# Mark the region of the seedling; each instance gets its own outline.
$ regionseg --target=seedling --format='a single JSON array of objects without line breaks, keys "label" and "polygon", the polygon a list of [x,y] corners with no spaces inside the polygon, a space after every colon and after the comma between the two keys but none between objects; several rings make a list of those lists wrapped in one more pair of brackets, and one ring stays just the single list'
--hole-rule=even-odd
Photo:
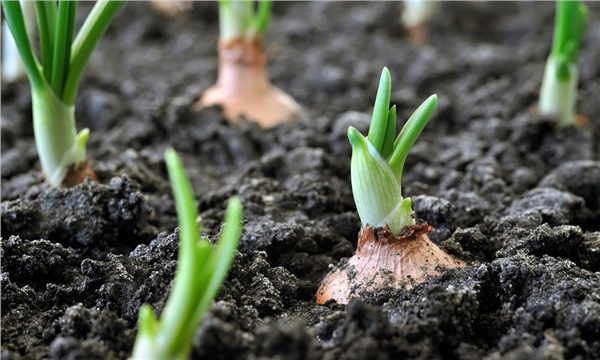
[{"label": "seedling", "polygon": [[194,334],[205,312],[218,292],[227,274],[233,260],[238,245],[241,229],[241,219],[242,213],[240,201],[236,198],[231,198],[226,211],[225,220],[226,224],[219,238],[217,245],[213,248],[208,240],[200,238],[196,219],[198,215],[194,201],[194,195],[190,183],[185,174],[181,161],[173,149],[167,149],[165,156],[168,171],[174,194],[180,230],[179,262],[177,266],[175,280],[160,320],[156,319],[150,306],[145,304],[141,307],[138,322],[138,332],[134,346],[132,359],[143,360],[162,360],[187,359],[192,345]]},{"label": "seedling", "polygon": [[576,116],[576,104],[578,81],[578,73],[577,62],[580,45],[587,20],[587,7],[580,1],[557,1],[554,35],[552,49],[546,64],[544,75],[540,91],[539,110],[541,115],[559,115],[559,126],[563,127],[575,124]]},{"label": "seedling", "polygon": [[41,62],[35,55],[27,34],[20,2],[4,0],[2,4],[6,20],[13,35],[31,86],[35,141],[42,168],[51,186],[72,185],[82,181],[87,176],[96,178],[86,161],[86,143],[89,136],[89,130],[85,129],[77,133],[74,116],[74,104],[81,77],[93,50],[103,35],[112,20],[125,1],[98,0],[75,38],[74,36],[77,2],[60,0],[57,7],[56,1],[36,1],[35,5],[39,31]]},{"label": "seedling", "polygon": [[351,179],[354,198],[362,225],[356,254],[346,262],[342,263],[325,277],[317,292],[317,303],[324,303],[333,298],[339,303],[345,303],[363,291],[374,291],[386,286],[404,287],[409,288],[431,276],[439,274],[438,267],[462,267],[464,263],[451,257],[430,241],[426,234],[433,229],[427,223],[415,219],[410,198],[403,198],[401,191],[401,181],[404,165],[409,152],[423,129],[432,116],[437,105],[437,95],[432,95],[414,112],[396,138],[396,107],[389,108],[391,88],[391,81],[388,69],[384,68],[381,76],[370,128],[366,139],[359,131],[350,126],[348,136],[352,146]]},{"label": "seedling", "polygon": [[441,2],[432,0],[405,0],[403,3],[403,11],[401,17],[402,23],[409,33],[412,41],[418,45],[422,45],[428,42],[428,23],[438,10]]},{"label": "seedling", "polygon": [[198,108],[220,104],[224,110],[224,116],[230,121],[234,122],[242,115],[264,127],[271,127],[283,122],[299,119],[303,113],[302,108],[288,95],[270,84],[266,71],[266,57],[263,52],[262,47],[263,38],[270,19],[271,1],[260,1],[255,11],[253,1],[239,0],[219,0],[220,37],[218,49],[219,53],[219,70],[217,83],[205,92],[197,104]]}]

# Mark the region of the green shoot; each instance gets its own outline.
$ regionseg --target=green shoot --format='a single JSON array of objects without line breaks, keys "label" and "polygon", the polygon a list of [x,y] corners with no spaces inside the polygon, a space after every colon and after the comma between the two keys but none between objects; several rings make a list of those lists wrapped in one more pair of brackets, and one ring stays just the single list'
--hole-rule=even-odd
[{"label": "green shoot", "polygon": [[[7,22],[3,20],[2,27],[2,80],[5,82],[15,82],[26,78],[27,75],[23,63],[21,59],[14,39]],[[31,39],[35,38],[37,32],[35,10],[34,2],[22,0],[20,1],[24,17],[24,21],[28,37]]]},{"label": "green shoot", "polygon": [[180,229],[179,261],[173,286],[160,320],[156,319],[150,306],[146,304],[141,307],[138,324],[138,332],[133,351],[132,359],[145,360],[160,360],[187,359],[192,345],[194,334],[205,312],[216,295],[225,279],[234,257],[238,244],[241,231],[241,205],[239,199],[232,197],[227,208],[225,218],[225,226],[219,238],[217,245],[213,248],[208,240],[200,238],[199,230],[196,221],[198,215],[194,201],[194,196],[191,185],[185,174],[182,163],[175,151],[169,147],[165,153],[167,167],[174,194]]},{"label": "green shoot", "polygon": [[348,131],[348,136],[352,146],[351,175],[353,194],[363,228],[368,224],[374,227],[380,227],[387,224],[395,235],[399,234],[404,227],[415,223],[412,213],[411,198],[403,198],[401,192],[401,181],[404,164],[411,149],[423,129],[433,115],[437,104],[437,95],[432,95],[414,112],[395,139],[396,129],[396,107],[389,108],[391,85],[389,70],[385,67],[382,72],[371,124],[367,137],[363,136],[359,131],[351,126]]},{"label": "green shoot", "polygon": [[263,0],[258,3],[258,9],[254,9],[254,2],[247,0],[219,0],[220,39],[225,42],[236,39],[253,39],[257,37],[262,38],[270,20],[270,10],[273,2],[267,0]]},{"label": "green shoot", "polygon": [[[371,123],[368,134],[369,141],[375,148],[378,152],[382,151],[386,136],[389,136],[388,131],[388,116],[391,92],[391,77],[388,69],[384,68],[381,75],[378,90],[376,97]],[[394,132],[391,136],[395,136],[395,123],[394,126]]]},{"label": "green shoot", "polygon": [[576,104],[578,80],[578,73],[577,62],[579,49],[587,20],[587,7],[580,1],[558,1],[557,5],[553,44],[551,52],[547,61],[540,92],[539,109],[542,115],[559,115],[559,126],[567,126],[575,123],[576,113]]},{"label": "green shoot", "polygon": [[86,160],[86,142],[89,135],[88,128],[76,133],[74,114],[74,104],[81,77],[92,52],[113,19],[125,1],[98,0],[83,25],[76,38],[74,39],[77,2],[60,0],[58,4],[54,1],[36,1],[35,6],[39,32],[41,61],[36,56],[27,35],[22,10],[18,1],[4,0],[2,4],[6,20],[13,35],[31,85],[34,128],[36,144],[42,167],[50,184],[56,186],[61,184],[69,167],[78,165]]},{"label": "green shoot", "polygon": [[197,109],[218,104],[223,107],[223,117],[232,122],[238,122],[241,115],[256,122],[261,126],[267,128],[285,122],[293,121],[304,117],[304,112],[301,106],[288,95],[270,84],[266,68],[267,58],[262,49],[263,38],[270,19],[271,1],[261,1],[257,3],[253,1],[243,0],[219,0],[220,38],[218,47],[219,55],[219,65],[217,83],[205,92],[196,105]]}]

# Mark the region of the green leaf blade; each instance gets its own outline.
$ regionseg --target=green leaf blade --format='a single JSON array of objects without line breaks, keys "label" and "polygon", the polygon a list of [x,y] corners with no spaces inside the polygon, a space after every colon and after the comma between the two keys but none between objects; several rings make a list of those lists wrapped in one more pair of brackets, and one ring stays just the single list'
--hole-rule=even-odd
[{"label": "green leaf blade", "polygon": [[259,0],[258,10],[254,20],[256,31],[259,36],[264,37],[266,30],[271,19],[271,13],[272,1],[268,0]]},{"label": "green leaf blade", "polygon": [[388,162],[392,170],[396,176],[397,181],[401,183],[403,168],[407,157],[412,147],[422,131],[433,115],[437,106],[437,95],[434,94],[424,101],[411,116],[402,129],[395,142],[393,152]]},{"label": "green leaf blade", "polygon": [[367,138],[377,151],[381,154],[386,135],[386,131],[388,128],[388,117],[391,92],[391,79],[390,72],[386,66],[382,71],[373,111],[372,119]]},{"label": "green leaf blade", "polygon": [[40,46],[43,72],[46,79],[49,82],[52,76],[53,47],[55,35],[56,20],[57,12],[55,1],[35,1],[36,15],[37,13],[38,30],[40,41]]},{"label": "green leaf blade", "polygon": [[41,89],[44,85],[43,76],[38,67],[38,61],[33,52],[31,44],[28,37],[24,21],[23,14],[19,1],[7,0],[3,0],[2,5],[5,17],[16,44],[31,84],[33,88]]},{"label": "green leaf blade", "polygon": [[77,2],[63,0],[59,2],[53,51],[51,77],[50,84],[55,93],[61,98],[64,86],[69,69],[69,62],[74,31]]},{"label": "green leaf blade", "polygon": [[178,255],[179,260],[172,289],[164,309],[161,320],[160,336],[165,339],[165,345],[168,349],[168,353],[175,353],[180,339],[186,336],[185,330],[191,319],[189,315],[193,313],[197,303],[197,299],[190,295],[190,289],[195,282],[197,266],[197,242],[199,238],[199,230],[195,220],[198,216],[195,203],[195,199],[191,185],[187,177],[181,160],[173,148],[168,148],[165,152],[165,159],[169,176],[173,191],[180,230],[180,243]]},{"label": "green leaf blade", "polygon": [[394,144],[395,140],[396,122],[396,104],[388,111],[387,123],[387,127],[384,141],[381,153],[382,157],[386,159],[392,154]]},{"label": "green leaf blade", "polygon": [[225,225],[215,248],[208,259],[208,268],[205,272],[211,271],[208,282],[206,282],[198,306],[194,315],[195,323],[197,324],[208,307],[217,294],[222,284],[225,279],[233,261],[238,246],[241,233],[242,213],[242,207],[239,198],[233,196],[230,200],[226,210],[225,219]]},{"label": "green leaf blade", "polygon": [[68,104],[74,104],[80,80],[91,55],[94,49],[106,31],[112,21],[126,1],[117,0],[98,0],[89,14],[72,44],[69,65],[69,69],[62,95],[63,100]]},{"label": "green leaf blade", "polygon": [[[587,7],[580,1],[567,0],[557,2],[553,45],[552,54],[554,56],[562,55],[568,57],[569,62],[575,62],[577,58],[580,45],[587,20]],[[575,49],[569,49],[569,46]]]}]

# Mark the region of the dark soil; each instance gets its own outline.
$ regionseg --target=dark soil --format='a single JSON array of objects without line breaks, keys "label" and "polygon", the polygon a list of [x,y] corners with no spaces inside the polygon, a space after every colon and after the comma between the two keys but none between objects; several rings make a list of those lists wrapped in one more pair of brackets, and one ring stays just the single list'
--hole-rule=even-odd
[{"label": "dark soil", "polygon": [[[252,123],[227,124],[216,107],[194,114],[189,107],[216,79],[217,5],[213,2],[195,3],[191,18],[182,22],[153,14],[147,3],[129,2],[116,19],[90,61],[77,101],[77,128],[90,127],[89,157],[100,183],[87,182],[71,189],[51,189],[43,182],[32,135],[29,88],[27,84],[2,85],[1,163],[2,217],[1,331],[3,359],[126,359],[132,350],[139,308],[144,302],[161,312],[175,271],[178,242],[176,216],[163,158],[164,148],[173,145],[182,157],[196,192],[204,233],[213,240],[219,234],[227,199],[239,194],[245,210],[242,243],[226,283],[196,332],[192,359],[600,359],[600,109],[600,3],[589,1],[590,19],[580,58],[579,111],[588,117],[588,125],[557,131],[553,120],[536,116],[535,105],[553,28],[553,3],[446,2],[431,25],[429,46],[412,46],[399,22],[398,4],[389,2],[276,3],[267,41],[272,81],[304,105],[310,115],[308,120],[263,131]],[[435,227],[429,238],[469,265],[407,291],[373,294],[345,305],[315,305],[315,291],[332,264],[353,254],[360,224],[352,197],[349,175],[350,146],[345,135],[348,125],[367,130],[381,67],[389,66],[393,80],[392,103],[397,104],[401,124],[431,92],[439,95],[439,109],[408,157],[403,184],[404,195],[412,197],[417,215]]]}]

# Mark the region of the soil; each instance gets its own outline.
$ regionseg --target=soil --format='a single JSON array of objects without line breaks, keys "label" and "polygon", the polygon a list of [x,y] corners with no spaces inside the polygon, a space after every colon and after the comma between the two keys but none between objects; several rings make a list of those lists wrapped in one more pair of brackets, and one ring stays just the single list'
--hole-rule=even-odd
[{"label": "soil", "polygon": [[[139,307],[147,302],[159,313],[164,305],[174,275],[178,244],[176,215],[163,159],[164,148],[173,145],[182,157],[196,192],[204,234],[212,240],[219,234],[227,199],[238,194],[244,206],[244,226],[239,252],[221,292],[196,331],[192,359],[600,359],[600,101],[600,3],[589,1],[590,19],[580,55],[579,112],[587,116],[587,124],[576,128],[555,129],[555,119],[536,116],[535,106],[552,34],[554,3],[445,2],[430,26],[430,43],[422,48],[412,44],[400,24],[398,2],[325,2],[277,3],[266,41],[272,82],[305,106],[309,119],[264,131],[248,121],[233,125],[223,120],[218,106],[194,113],[190,107],[216,79],[218,23],[216,2],[198,2],[187,20],[174,20],[155,14],[145,2],[129,2],[115,20],[89,62],[77,100],[76,117],[79,128],[91,128],[88,155],[99,182],[88,181],[71,189],[51,189],[43,180],[33,140],[28,84],[2,84],[1,165],[2,177],[1,330],[3,359],[127,359],[133,346]],[[411,152],[404,171],[403,194],[412,197],[416,214],[434,227],[429,239],[468,265],[408,290],[369,294],[346,305],[314,303],[317,287],[332,265],[354,253],[360,224],[353,201],[349,174],[350,146],[345,135],[349,124],[366,133],[381,67],[389,66],[393,81],[392,102],[398,105],[400,124],[431,93],[439,94],[438,110]],[[81,4],[81,16],[91,5]]]}]

